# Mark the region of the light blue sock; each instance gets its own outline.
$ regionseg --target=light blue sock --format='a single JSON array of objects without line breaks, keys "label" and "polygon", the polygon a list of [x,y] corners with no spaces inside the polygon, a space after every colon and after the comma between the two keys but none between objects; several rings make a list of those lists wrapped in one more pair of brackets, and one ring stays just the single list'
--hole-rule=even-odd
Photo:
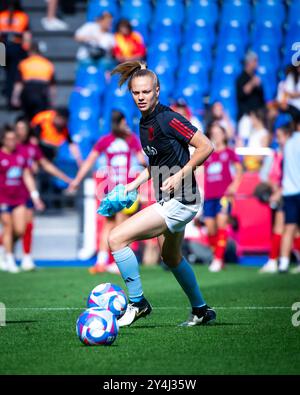
[{"label": "light blue sock", "polygon": [[183,257],[179,265],[175,268],[171,268],[172,272],[185,293],[188,297],[190,301],[192,307],[202,307],[206,304],[203,298],[198,284],[193,270],[191,266],[185,258]]},{"label": "light blue sock", "polygon": [[129,296],[129,300],[133,302],[138,302],[143,299],[143,293],[142,286],[140,278],[139,270],[139,266],[138,262],[134,253],[130,247],[125,247],[117,251],[111,252],[119,269],[122,277],[127,287]]}]

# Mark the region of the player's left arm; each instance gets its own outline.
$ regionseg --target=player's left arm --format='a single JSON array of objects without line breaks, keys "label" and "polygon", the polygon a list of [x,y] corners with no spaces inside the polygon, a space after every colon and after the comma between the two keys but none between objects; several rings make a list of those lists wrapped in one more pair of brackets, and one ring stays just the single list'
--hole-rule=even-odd
[{"label": "player's left arm", "polygon": [[53,176],[58,178],[69,184],[72,182],[72,179],[69,177],[52,163],[47,159],[44,157],[42,157],[39,161],[40,166],[48,173]]},{"label": "player's left arm", "polygon": [[240,185],[243,174],[243,169],[242,165],[239,161],[235,161],[234,164],[235,174],[231,183],[228,187],[225,194],[227,195],[225,196],[231,196],[235,195],[239,186]]},{"label": "player's left arm", "polygon": [[192,137],[188,143],[195,148],[195,149],[190,159],[184,167],[174,175],[165,180],[161,188],[162,191],[169,192],[175,190],[180,187],[183,179],[191,175],[195,171],[197,167],[202,165],[205,161],[212,153],[214,149],[212,143],[202,132],[198,130]]},{"label": "player's left arm", "polygon": [[23,172],[23,180],[24,182],[26,187],[30,193],[31,198],[36,209],[40,211],[44,210],[45,206],[43,202],[40,198],[39,192],[38,192],[34,178],[29,168],[25,168]]}]

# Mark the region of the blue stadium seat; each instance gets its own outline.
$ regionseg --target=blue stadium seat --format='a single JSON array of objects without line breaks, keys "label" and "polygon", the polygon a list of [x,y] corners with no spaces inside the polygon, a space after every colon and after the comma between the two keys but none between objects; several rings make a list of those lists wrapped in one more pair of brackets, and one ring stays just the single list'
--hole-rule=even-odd
[{"label": "blue stadium seat", "polygon": [[101,13],[105,11],[109,11],[113,16],[115,20],[118,19],[119,15],[119,11],[118,2],[115,0],[90,0],[88,5],[87,14],[87,20],[90,21],[94,21]]},{"label": "blue stadium seat", "polygon": [[241,73],[243,66],[242,62],[236,59],[236,57],[232,58],[230,56],[226,56],[228,57],[219,60],[215,60],[213,69],[213,73],[215,74],[228,76],[229,79],[232,75],[232,77],[235,78]]},{"label": "blue stadium seat", "polygon": [[195,70],[191,69],[183,74],[179,74],[178,80],[176,84],[176,95],[177,97],[189,95],[187,92],[191,92],[193,93],[197,92],[202,95],[206,94],[208,93],[209,85],[208,80],[209,82],[208,73],[206,70]]},{"label": "blue stadium seat", "polygon": [[181,25],[184,17],[184,6],[182,2],[177,0],[167,0],[163,1],[160,1],[157,5],[154,11],[154,15],[153,20],[154,25],[171,25],[169,24]]},{"label": "blue stadium seat", "polygon": [[181,57],[178,73],[180,75],[184,75],[187,73],[193,73],[191,74],[204,72],[208,73],[211,67],[212,63],[212,62],[211,58],[204,57],[200,57],[200,55],[198,58],[189,56],[188,56]]},{"label": "blue stadium seat", "polygon": [[216,25],[215,24],[218,18],[218,6],[217,1],[211,0],[195,0],[188,3],[186,9],[186,16],[185,20],[187,25],[197,22],[205,21],[208,24]]},{"label": "blue stadium seat", "polygon": [[300,2],[297,0],[293,0],[289,6],[288,13],[288,22],[289,26],[299,23],[300,19]]},{"label": "blue stadium seat", "polygon": [[264,1],[259,1],[255,4],[254,9],[254,21],[259,24],[263,23],[266,21],[270,21],[276,25],[281,25],[285,19],[285,7],[282,1],[278,0],[262,0]]},{"label": "blue stadium seat", "polygon": [[268,68],[263,66],[259,66],[258,70],[258,74],[261,78],[264,91],[264,97],[267,102],[275,99],[277,92],[278,80],[276,71],[269,69]]},{"label": "blue stadium seat", "polygon": [[120,12],[120,17],[125,18],[129,20],[133,26],[144,25],[148,25],[152,17],[152,7],[150,1],[138,0],[125,0],[122,4]]},{"label": "blue stadium seat", "polygon": [[285,49],[288,51],[291,51],[292,45],[296,42],[300,42],[300,18],[299,21],[294,23],[291,26],[290,24],[286,35],[286,36],[284,40]]},{"label": "blue stadium seat", "polygon": [[257,53],[258,57],[258,61],[259,65],[265,66],[269,69],[277,70],[279,68],[280,64],[280,57],[279,52],[277,47],[273,47],[266,45],[262,45],[258,47],[253,47],[253,50]]},{"label": "blue stadium seat", "polygon": [[218,39],[218,45],[227,45],[232,44],[245,48],[248,42],[248,28],[243,25],[238,21],[234,20],[228,23],[224,23],[221,25],[219,34]]},{"label": "blue stadium seat", "polygon": [[[71,178],[75,177],[78,170],[78,167],[76,162],[70,151],[69,146],[67,142],[63,144],[58,148],[56,156],[54,160],[54,163],[57,167]],[[69,186],[65,182],[57,178],[53,177],[52,180],[53,185],[58,188],[62,190],[67,188]]]},{"label": "blue stadium seat", "polygon": [[216,38],[216,34],[214,26],[212,24],[200,23],[199,25],[197,21],[196,23],[188,25],[185,30],[184,32],[183,41],[184,43],[195,42],[208,46],[212,47],[214,45]]},{"label": "blue stadium seat", "polygon": [[76,75],[75,86],[89,89],[90,91],[94,91],[99,92],[99,94],[103,93],[105,89],[106,85],[105,77],[103,70],[93,65],[82,65],[77,69]]},{"label": "blue stadium seat", "polygon": [[151,31],[150,34],[150,45],[157,43],[163,42],[167,42],[175,46],[179,45],[181,41],[181,28],[179,25],[175,25],[171,24],[172,25],[155,25]]},{"label": "blue stadium seat", "polygon": [[135,112],[135,106],[131,95],[125,83],[121,88],[118,85],[118,77],[114,75],[107,89],[106,95],[104,96],[103,113],[103,126],[100,134],[105,134],[110,132],[111,118],[111,113],[114,109],[122,112],[125,114],[128,125],[132,128],[133,126],[133,119]]},{"label": "blue stadium seat", "polygon": [[258,23],[254,25],[251,34],[251,40],[253,44],[254,45],[265,44],[273,46],[277,45],[277,46],[281,45],[282,39],[282,30],[281,26],[274,23],[270,21],[266,21],[262,23]]},{"label": "blue stadium seat", "polygon": [[71,113],[71,115],[77,113],[82,108],[93,108],[95,112],[99,110],[101,105],[101,97],[98,92],[92,91],[88,89],[80,88],[74,88],[74,89],[70,96],[69,103],[69,109]]},{"label": "blue stadium seat", "polygon": [[236,59],[236,63],[237,62],[243,59],[245,54],[245,48],[242,46],[240,46],[235,43],[223,44],[222,42],[217,46],[216,51],[216,59],[221,60],[227,57],[227,56],[232,58],[233,60]]},{"label": "blue stadium seat", "polygon": [[236,92],[235,83],[235,79],[226,79],[226,77],[223,81],[218,78],[218,80],[212,82],[210,101],[210,105],[217,101],[222,103],[226,112],[230,115],[231,119],[236,120],[237,112]]},{"label": "blue stadium seat", "polygon": [[226,2],[224,3],[221,10],[221,14],[220,18],[221,24],[225,23],[229,23],[231,21],[238,21],[244,25],[248,25],[251,20],[252,16],[252,10],[251,6],[248,1],[240,0],[232,0],[234,1]]},{"label": "blue stadium seat", "polygon": [[156,70],[157,67],[163,67],[167,69],[171,69],[173,70],[177,68],[178,64],[178,52],[176,48],[171,46],[167,43],[163,43],[158,46],[154,45],[148,48],[147,59],[148,67],[153,70]]},{"label": "blue stadium seat", "polygon": [[169,70],[166,70],[160,74],[158,72],[159,83],[160,81],[160,102],[167,105],[169,102],[170,96],[173,94],[175,86],[175,74],[173,70],[167,71]]}]

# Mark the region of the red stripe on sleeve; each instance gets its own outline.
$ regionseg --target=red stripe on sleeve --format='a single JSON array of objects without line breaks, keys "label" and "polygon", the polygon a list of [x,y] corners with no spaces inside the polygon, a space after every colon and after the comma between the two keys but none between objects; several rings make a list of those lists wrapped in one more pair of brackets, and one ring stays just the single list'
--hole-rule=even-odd
[{"label": "red stripe on sleeve", "polygon": [[178,119],[174,118],[174,122],[179,125],[183,127],[185,130],[193,135],[194,134],[193,130],[189,128],[180,121]]},{"label": "red stripe on sleeve", "polygon": [[185,130],[181,128],[173,122],[173,119],[169,124],[169,125],[182,135],[188,139],[191,137]]}]

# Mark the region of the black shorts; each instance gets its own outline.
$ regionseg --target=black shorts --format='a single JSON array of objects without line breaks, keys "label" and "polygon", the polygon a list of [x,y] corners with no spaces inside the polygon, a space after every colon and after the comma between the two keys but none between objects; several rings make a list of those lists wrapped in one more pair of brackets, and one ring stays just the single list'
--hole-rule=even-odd
[{"label": "black shorts", "polygon": [[0,206],[0,214],[7,213],[12,213],[14,209],[20,206],[21,205],[10,205],[5,203],[1,203]]},{"label": "black shorts", "polygon": [[283,209],[285,216],[285,223],[288,224],[296,224],[300,227],[300,194],[295,195],[285,196],[283,198]]}]

